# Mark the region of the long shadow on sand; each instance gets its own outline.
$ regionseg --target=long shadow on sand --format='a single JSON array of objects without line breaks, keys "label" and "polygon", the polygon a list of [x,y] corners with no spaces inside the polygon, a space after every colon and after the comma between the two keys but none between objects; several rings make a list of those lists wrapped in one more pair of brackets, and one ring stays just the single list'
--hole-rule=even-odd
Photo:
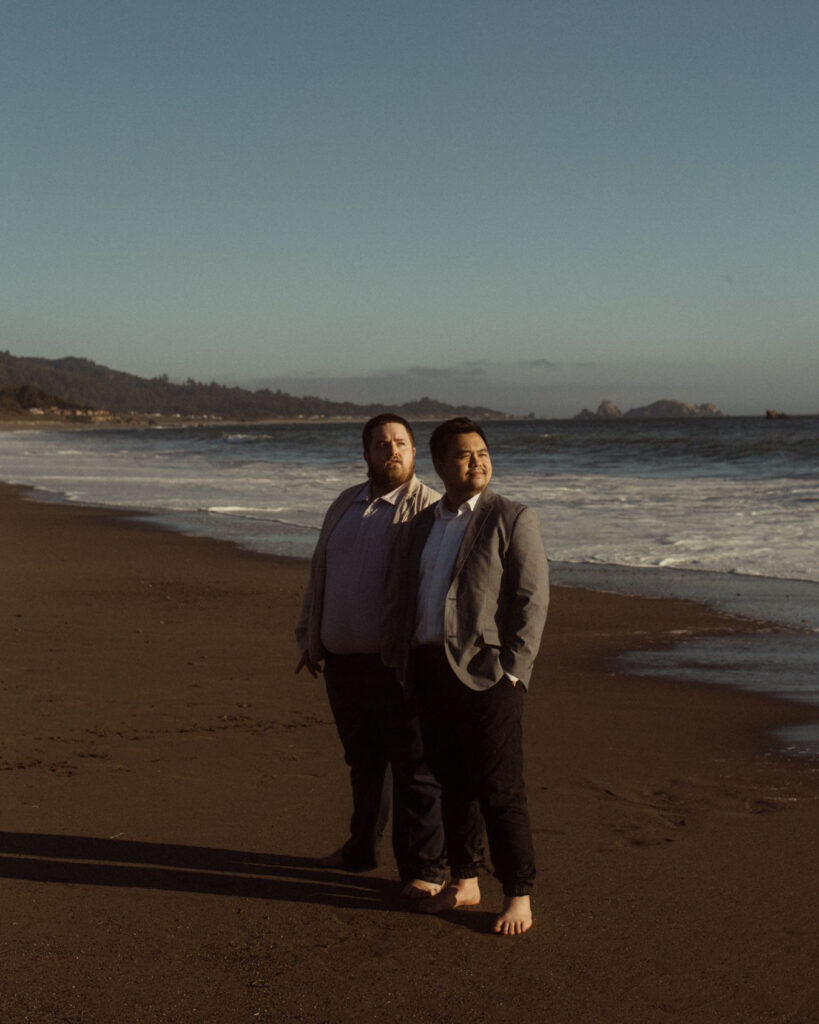
[{"label": "long shadow on sand", "polygon": [[44,882],[201,893],[221,896],[322,904],[328,906],[387,911],[395,903],[396,881],[388,879],[347,874],[319,867],[309,859],[277,854],[67,835],[0,832],[0,877]]}]

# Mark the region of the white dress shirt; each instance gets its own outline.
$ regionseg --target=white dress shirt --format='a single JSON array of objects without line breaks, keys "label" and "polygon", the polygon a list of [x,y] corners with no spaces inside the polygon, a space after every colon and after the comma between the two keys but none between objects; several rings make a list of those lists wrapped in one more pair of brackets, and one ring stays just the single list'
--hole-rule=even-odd
[{"label": "white dress shirt", "polygon": [[450,585],[456,560],[463,538],[480,495],[476,494],[465,502],[454,512],[450,511],[443,498],[435,506],[435,519],[421,556],[419,586],[415,628],[413,639],[415,645],[444,643],[444,622],[446,595]]}]

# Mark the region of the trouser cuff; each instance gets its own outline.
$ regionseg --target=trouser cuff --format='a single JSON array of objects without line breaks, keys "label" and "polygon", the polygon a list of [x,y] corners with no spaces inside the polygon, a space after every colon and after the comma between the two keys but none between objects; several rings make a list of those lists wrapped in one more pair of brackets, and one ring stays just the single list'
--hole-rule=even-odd
[{"label": "trouser cuff", "polygon": [[508,886],[504,885],[503,888],[504,895],[508,898],[531,896],[534,887],[530,884],[517,884]]},{"label": "trouser cuff", "polygon": [[480,873],[480,865],[471,865],[473,866],[452,867],[450,871],[451,877],[456,880],[461,879],[478,878]]}]

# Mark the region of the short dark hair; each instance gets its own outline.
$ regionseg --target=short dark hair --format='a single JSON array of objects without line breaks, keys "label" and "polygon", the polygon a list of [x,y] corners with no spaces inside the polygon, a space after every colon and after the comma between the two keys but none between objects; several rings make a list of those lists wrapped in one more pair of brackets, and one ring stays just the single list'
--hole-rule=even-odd
[{"label": "short dark hair", "polygon": [[487,439],[482,427],[466,416],[459,416],[445,421],[435,428],[429,440],[430,451],[434,461],[442,459],[446,456],[451,438],[460,435],[472,433],[477,433],[487,445]]},{"label": "short dark hair", "polygon": [[376,427],[389,423],[396,423],[402,425],[407,431],[413,447],[415,447],[415,440],[413,431],[411,425],[402,417],[394,413],[384,412],[373,417],[365,424],[362,435],[363,447],[365,451],[369,451],[370,442],[374,431]]}]

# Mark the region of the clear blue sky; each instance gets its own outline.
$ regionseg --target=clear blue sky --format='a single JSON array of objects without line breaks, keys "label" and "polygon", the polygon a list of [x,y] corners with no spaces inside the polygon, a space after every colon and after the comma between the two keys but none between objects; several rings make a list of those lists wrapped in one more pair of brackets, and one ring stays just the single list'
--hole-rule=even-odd
[{"label": "clear blue sky", "polygon": [[403,0],[6,0],[0,49],[2,233],[0,347],[20,356],[79,356],[142,375],[261,385],[363,400],[405,401],[423,395],[557,417],[609,398],[624,408],[665,397],[714,402],[728,412],[819,412],[819,10],[816,0]]}]

